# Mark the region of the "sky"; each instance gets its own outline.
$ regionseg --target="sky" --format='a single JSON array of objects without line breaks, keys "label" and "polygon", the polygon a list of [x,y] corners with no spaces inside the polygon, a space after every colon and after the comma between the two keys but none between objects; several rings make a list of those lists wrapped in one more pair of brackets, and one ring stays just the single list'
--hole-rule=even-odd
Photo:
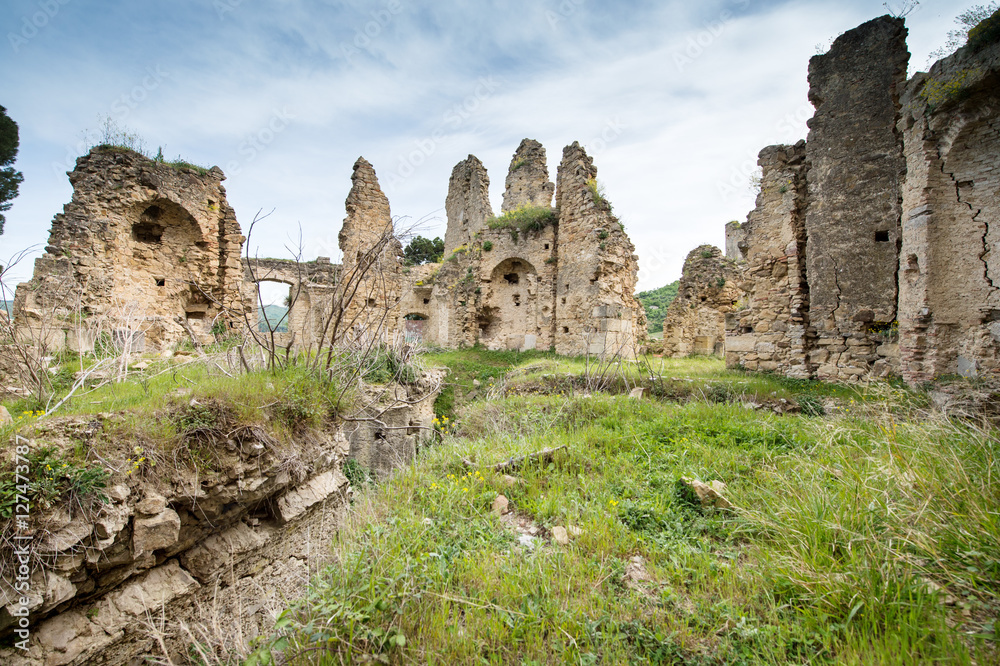
[{"label": "sky", "polygon": [[[506,170],[521,139],[533,138],[545,145],[553,183],[564,146],[579,140],[596,162],[598,177],[639,254],[639,290],[654,289],[679,278],[686,253],[704,242],[723,247],[725,222],[745,219],[754,202],[749,180],[761,147],[806,138],[808,60],[838,35],[888,10],[875,0],[702,0],[696,3],[667,0],[497,0],[488,3],[469,0],[4,0],[0,15],[0,102],[21,128],[17,167],[25,177],[0,239],[0,266],[24,248],[32,251],[3,278],[8,286],[30,278],[32,259],[43,252],[52,218],[73,195],[65,172],[96,142],[106,119],[142,137],[147,152],[225,170],[228,198],[245,232],[258,212],[274,212],[254,228],[250,254],[288,258],[340,257],[337,242],[354,162],[361,155],[373,164],[399,225],[425,236],[445,236],[444,200],[452,167],[471,153],[480,158],[490,173],[493,209],[499,211]],[[929,53],[944,44],[955,16],[976,3],[951,0],[924,0],[907,16],[910,74],[927,69]]]}]

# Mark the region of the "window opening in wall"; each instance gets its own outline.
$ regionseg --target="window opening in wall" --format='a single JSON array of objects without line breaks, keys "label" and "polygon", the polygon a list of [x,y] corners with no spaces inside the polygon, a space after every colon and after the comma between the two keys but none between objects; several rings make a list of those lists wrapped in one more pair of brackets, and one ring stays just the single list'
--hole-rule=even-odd
[{"label": "window opening in wall", "polygon": [[155,285],[158,287],[164,287],[165,285],[165,279],[163,278],[157,278],[155,281]]},{"label": "window opening in wall", "polygon": [[563,333],[569,333],[569,327],[567,326],[562,327]]},{"label": "window opening in wall", "polygon": [[291,285],[282,282],[267,280],[257,282],[259,297],[257,304],[258,308],[258,331],[267,333],[271,328],[276,332],[287,332],[290,313],[291,297]]},{"label": "window opening in wall", "polygon": [[509,273],[504,275],[504,279],[510,284],[519,284],[519,275],[516,273]]},{"label": "window opening in wall", "polygon": [[516,293],[513,297],[513,300],[515,307],[519,307],[521,303],[520,300],[520,295]]},{"label": "window opening in wall", "polygon": [[163,213],[162,209],[156,205],[151,205],[144,210],[140,217],[139,221],[132,226],[132,231],[133,239],[139,242],[148,243],[157,243],[161,242],[164,229],[163,225],[158,222]]},{"label": "window opening in wall", "polygon": [[545,250],[549,250],[550,249],[550,245],[549,244],[545,244],[544,247]]},{"label": "window opening in wall", "polygon": [[375,307],[376,305],[376,300],[373,298],[368,298],[367,303],[368,307]]},{"label": "window opening in wall", "polygon": [[561,300],[561,304],[564,305],[565,305],[567,301],[566,297],[562,297]]},{"label": "window opening in wall", "polygon": [[700,299],[701,302],[705,302],[707,299],[707,297],[703,296],[701,296]]},{"label": "window opening in wall", "polygon": [[428,298],[424,298],[423,300],[423,304],[429,304],[429,300]]},{"label": "window opening in wall", "polygon": [[889,231],[875,231],[875,242],[889,242]]}]

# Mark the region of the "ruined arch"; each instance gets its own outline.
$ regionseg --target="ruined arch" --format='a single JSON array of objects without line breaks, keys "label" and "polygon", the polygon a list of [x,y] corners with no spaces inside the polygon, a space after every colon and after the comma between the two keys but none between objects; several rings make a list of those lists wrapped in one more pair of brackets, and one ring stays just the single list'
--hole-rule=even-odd
[{"label": "ruined arch", "polygon": [[539,278],[537,270],[531,262],[521,257],[509,257],[497,263],[491,271],[477,321],[479,340],[490,349],[533,349],[541,330],[540,322],[541,308],[539,301]]}]

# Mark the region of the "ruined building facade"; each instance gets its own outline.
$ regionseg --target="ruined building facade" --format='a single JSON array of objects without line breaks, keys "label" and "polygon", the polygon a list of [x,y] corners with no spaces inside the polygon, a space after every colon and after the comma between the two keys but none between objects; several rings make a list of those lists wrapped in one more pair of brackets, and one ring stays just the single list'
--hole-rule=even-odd
[{"label": "ruined building facade", "polygon": [[756,207],[740,230],[747,307],[727,316],[727,366],[778,372],[793,377],[843,380],[900,373],[910,383],[950,374],[980,376],[1000,369],[1000,297],[993,281],[1000,279],[998,202],[1000,198],[998,102],[1000,47],[997,43],[965,47],[907,82],[905,75],[908,58],[903,21],[886,16],[869,22],[837,38],[828,54],[812,58],[809,69],[810,99],[816,107],[807,141],[791,146],[771,146],[761,151],[762,185]]},{"label": "ruined building facade", "polygon": [[243,315],[241,250],[243,238],[233,209],[227,204],[221,170],[178,169],[152,161],[132,151],[113,148],[96,148],[78,160],[75,170],[69,174],[74,189],[72,201],[54,218],[44,256],[36,260],[33,281],[17,286],[14,308],[15,318],[22,334],[36,340],[44,340],[50,349],[90,350],[101,336],[124,338],[135,348],[168,346],[190,335],[208,337],[213,327],[235,327]]},{"label": "ruined building facade", "polygon": [[489,177],[481,162],[471,155],[453,168],[446,204],[448,220],[443,263],[414,267],[400,310],[411,339],[449,348],[481,344],[491,349],[552,349],[567,356],[587,354],[633,356],[645,330],[644,312],[634,297],[638,259],[624,229],[599,191],[593,162],[577,142],[564,149],[555,186],[549,179],[545,150],[538,142],[526,139],[520,144],[510,163],[500,216],[494,216],[489,199]]},{"label": "ruined building facade", "polygon": [[[501,216],[495,219],[489,200],[489,178],[481,162],[472,155],[454,168],[447,198],[446,262],[404,269],[387,198],[380,188],[373,166],[361,157],[355,164],[339,241],[344,261],[337,265],[322,257],[308,262],[240,256],[245,239],[225,196],[220,169],[176,168],[118,148],[98,147],[80,159],[70,177],[74,187],[73,200],[53,222],[46,253],[37,260],[33,280],[18,287],[14,315],[22,337],[45,343],[48,349],[91,350],[104,336],[135,351],[166,351],[185,339],[204,344],[227,332],[253,330],[280,346],[303,350],[340,342],[407,339],[448,347],[482,344],[493,349],[553,349],[564,354],[634,355],[645,326],[640,306],[633,297],[637,271],[635,250],[596,185],[596,167],[577,143],[565,149],[556,187],[548,178],[544,147],[525,139],[512,160]],[[288,311],[275,332],[259,330],[259,283],[276,282],[289,285]],[[528,226],[518,223],[525,210],[538,218]]]}]

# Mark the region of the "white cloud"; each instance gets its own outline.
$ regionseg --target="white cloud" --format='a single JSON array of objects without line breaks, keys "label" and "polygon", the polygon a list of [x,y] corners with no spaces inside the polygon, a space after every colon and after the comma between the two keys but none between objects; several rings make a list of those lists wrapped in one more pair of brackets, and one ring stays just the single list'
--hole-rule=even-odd
[{"label": "white cloud", "polygon": [[[302,230],[307,256],[334,255],[354,160],[361,154],[374,164],[396,215],[440,218],[425,229],[428,234],[444,234],[443,204],[452,165],[474,152],[490,170],[494,206],[498,208],[510,155],[524,136],[541,140],[547,147],[552,180],[564,146],[578,139],[591,150],[610,198],[638,249],[643,290],[676,279],[686,253],[701,242],[722,243],[724,222],[744,218],[754,201],[743,183],[760,147],[805,137],[807,65],[816,45],[884,12],[880,2],[857,0],[833,5],[818,0],[600,3],[590,0],[451,2],[282,0],[277,7],[244,0],[220,18],[209,2],[177,2],[167,10],[110,1],[68,4],[47,33],[41,34],[19,53],[0,53],[5,106],[21,126],[23,185],[0,241],[0,259],[18,248],[46,243],[48,222],[69,198],[70,186],[58,171],[77,150],[82,130],[95,127],[98,114],[112,114],[147,137],[152,150],[227,169],[229,199],[245,228],[258,209],[277,210],[255,234],[262,248],[281,247]],[[908,20],[913,63],[922,68],[927,54],[942,42],[959,7],[943,0],[925,0]],[[155,68],[170,74],[150,88],[143,83]],[[15,0],[12,14],[19,16],[33,7],[31,0]],[[275,115],[288,116],[279,132],[272,129]],[[31,265],[24,264],[17,279],[27,279]]]}]

